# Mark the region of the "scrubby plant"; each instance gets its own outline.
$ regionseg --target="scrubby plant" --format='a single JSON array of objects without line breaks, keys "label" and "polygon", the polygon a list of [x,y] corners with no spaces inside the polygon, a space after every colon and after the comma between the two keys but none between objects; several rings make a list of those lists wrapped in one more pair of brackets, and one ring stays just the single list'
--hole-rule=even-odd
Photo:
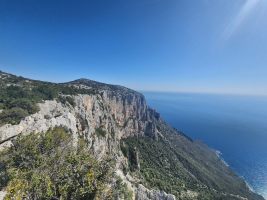
[{"label": "scrubby plant", "polygon": [[[157,141],[150,138],[144,137],[139,138],[134,137],[128,138],[121,141],[121,150],[124,156],[127,157],[130,171],[134,172],[136,169],[136,152],[139,151],[140,173],[143,178],[143,184],[150,188],[153,188],[173,194],[180,198],[181,192],[187,189],[192,189],[190,190],[201,192],[201,190],[199,187],[200,182],[191,178],[184,169],[184,165],[185,164],[181,163],[182,159],[178,154],[175,149],[173,149],[161,139]],[[208,191],[203,190],[204,194]]]},{"label": "scrubby plant", "polygon": [[68,103],[74,107],[75,103],[74,99],[70,96],[66,95],[87,94],[91,94],[96,91],[76,88],[74,86],[70,86],[62,84],[56,84],[44,82],[36,81],[27,82],[23,78],[12,76],[11,75],[8,79],[0,80],[0,84],[1,88],[0,93],[0,110],[4,110],[0,114],[0,125],[8,123],[13,124],[17,124],[24,118],[29,115],[36,113],[40,108],[36,105],[44,100],[50,100],[57,99],[64,103]]},{"label": "scrubby plant", "polygon": [[15,124],[17,124],[22,118],[26,117],[29,113],[25,110],[21,108],[15,107],[16,108],[12,108],[7,110],[3,110],[1,114],[0,115],[0,125],[2,125],[6,123]]},{"label": "scrubby plant", "polygon": [[102,137],[103,139],[105,137],[107,133],[106,132],[103,128],[99,127],[100,128],[96,128],[95,131],[96,136],[100,138]]},{"label": "scrubby plant", "polygon": [[76,105],[76,104],[73,97],[69,96],[59,96],[58,99],[61,103],[66,104],[67,103],[73,107],[77,106]]},{"label": "scrubby plant", "polygon": [[41,134],[30,134],[26,136],[19,136],[14,142],[13,146],[5,150],[0,153],[0,189],[5,187],[7,192],[5,200],[18,199],[48,199],[46,200],[59,199],[63,200],[68,199],[82,200],[89,199],[110,199],[115,193],[115,187],[123,187],[124,189],[118,194],[124,196],[125,188],[120,182],[120,186],[117,184],[110,186],[114,181],[113,166],[113,162],[108,158],[101,161],[96,160],[89,151],[84,140],[80,139],[76,148],[72,145],[72,136],[63,128],[59,128],[51,129],[45,133]]},{"label": "scrubby plant", "polygon": [[123,182],[121,178],[120,177],[116,177],[116,181],[114,185],[113,195],[112,193],[112,195],[113,199],[117,199],[132,200],[133,198],[133,193],[132,191],[128,189],[127,185],[124,183]]}]

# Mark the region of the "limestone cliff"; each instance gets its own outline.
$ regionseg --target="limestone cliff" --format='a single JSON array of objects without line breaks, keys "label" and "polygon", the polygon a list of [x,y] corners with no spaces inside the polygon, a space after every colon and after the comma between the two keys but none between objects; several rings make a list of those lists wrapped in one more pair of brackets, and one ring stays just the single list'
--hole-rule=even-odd
[{"label": "limestone cliff", "polygon": [[[181,199],[202,199],[203,195],[208,199],[249,199],[260,200],[264,199],[249,190],[243,180],[238,177],[217,157],[215,152],[204,145],[193,141],[186,136],[167,125],[157,112],[147,106],[144,96],[138,92],[119,86],[109,85],[84,79],[80,79],[75,81],[61,84],[46,83],[17,77],[6,73],[1,73],[1,79],[0,84],[2,88],[14,87],[25,88],[31,92],[37,87],[50,88],[57,88],[57,98],[45,99],[38,102],[38,111],[23,118],[19,123],[5,124],[0,127],[0,149],[12,145],[12,139],[21,134],[28,134],[34,132],[45,132],[51,128],[61,126],[66,127],[72,135],[74,146],[80,136],[87,141],[90,149],[99,160],[106,154],[111,155],[116,162],[116,166],[114,170],[134,193],[134,198],[140,200],[153,199],[157,200],[164,199],[168,200]],[[172,184],[161,184],[172,180]],[[71,93],[67,88],[72,88]],[[2,98],[0,102],[6,102]],[[69,101],[63,100],[69,98]]]},{"label": "limestone cliff", "polygon": [[[110,147],[107,140],[112,139],[117,142],[121,138],[125,138],[133,136],[143,136],[147,135],[156,138],[158,133],[153,122],[158,119],[158,115],[155,115],[156,112],[147,107],[143,96],[137,93],[129,94],[127,97],[123,96],[116,96],[108,91],[104,91],[100,94],[94,95],[81,94],[72,96],[76,105],[64,104],[55,100],[46,101],[38,104],[40,111],[23,119],[18,125],[13,125],[7,124],[0,127],[0,139],[2,142],[19,134],[25,134],[33,132],[44,132],[51,128],[59,126],[67,127],[74,136],[74,140],[79,136],[83,136],[91,145],[95,150],[95,152],[100,153],[99,151],[106,152],[112,151],[116,147]],[[103,130],[107,134],[101,136],[97,135],[97,130]],[[7,141],[1,145],[4,146],[9,145],[11,141]]]}]

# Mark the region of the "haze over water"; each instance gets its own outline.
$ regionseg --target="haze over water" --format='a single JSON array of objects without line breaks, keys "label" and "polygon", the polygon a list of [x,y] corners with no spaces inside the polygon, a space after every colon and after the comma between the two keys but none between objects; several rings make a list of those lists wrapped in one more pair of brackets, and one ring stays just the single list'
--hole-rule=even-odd
[{"label": "haze over water", "polygon": [[245,96],[223,95],[196,94],[180,93],[166,93],[144,92],[149,105],[157,110],[165,120],[177,129],[182,131],[194,139],[201,140],[206,143],[211,147],[221,152],[223,158],[235,172],[242,176],[255,191],[267,198],[267,150],[266,146],[267,138],[267,96]]}]

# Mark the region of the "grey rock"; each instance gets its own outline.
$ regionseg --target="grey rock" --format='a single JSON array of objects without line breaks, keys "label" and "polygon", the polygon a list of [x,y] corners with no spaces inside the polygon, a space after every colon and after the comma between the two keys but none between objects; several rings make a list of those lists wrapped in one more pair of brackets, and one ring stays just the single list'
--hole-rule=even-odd
[{"label": "grey rock", "polygon": [[144,185],[139,184],[136,193],[136,200],[176,200],[175,196],[170,194],[168,194],[162,191],[153,190],[149,190],[143,186]]}]

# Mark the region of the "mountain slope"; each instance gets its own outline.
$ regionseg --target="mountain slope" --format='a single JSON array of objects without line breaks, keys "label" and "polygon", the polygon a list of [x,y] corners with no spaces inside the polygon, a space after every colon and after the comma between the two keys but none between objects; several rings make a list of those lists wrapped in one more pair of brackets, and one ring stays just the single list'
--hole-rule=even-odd
[{"label": "mountain slope", "polygon": [[[144,96],[139,93],[121,86],[115,86],[84,79],[58,84],[31,80],[0,72],[0,148],[4,150],[14,146],[17,136],[33,133],[45,133],[52,128],[63,127],[71,134],[73,146],[77,146],[81,138],[86,142],[86,147],[97,160],[103,160],[107,155],[115,161],[114,171],[133,193],[132,198],[139,199],[194,199],[241,199],[262,200],[262,197],[250,191],[243,180],[234,174],[220,159],[213,150],[209,149],[206,145],[193,141],[185,135],[167,125],[157,112],[147,106]],[[8,183],[0,185],[3,192],[8,187]]]}]

